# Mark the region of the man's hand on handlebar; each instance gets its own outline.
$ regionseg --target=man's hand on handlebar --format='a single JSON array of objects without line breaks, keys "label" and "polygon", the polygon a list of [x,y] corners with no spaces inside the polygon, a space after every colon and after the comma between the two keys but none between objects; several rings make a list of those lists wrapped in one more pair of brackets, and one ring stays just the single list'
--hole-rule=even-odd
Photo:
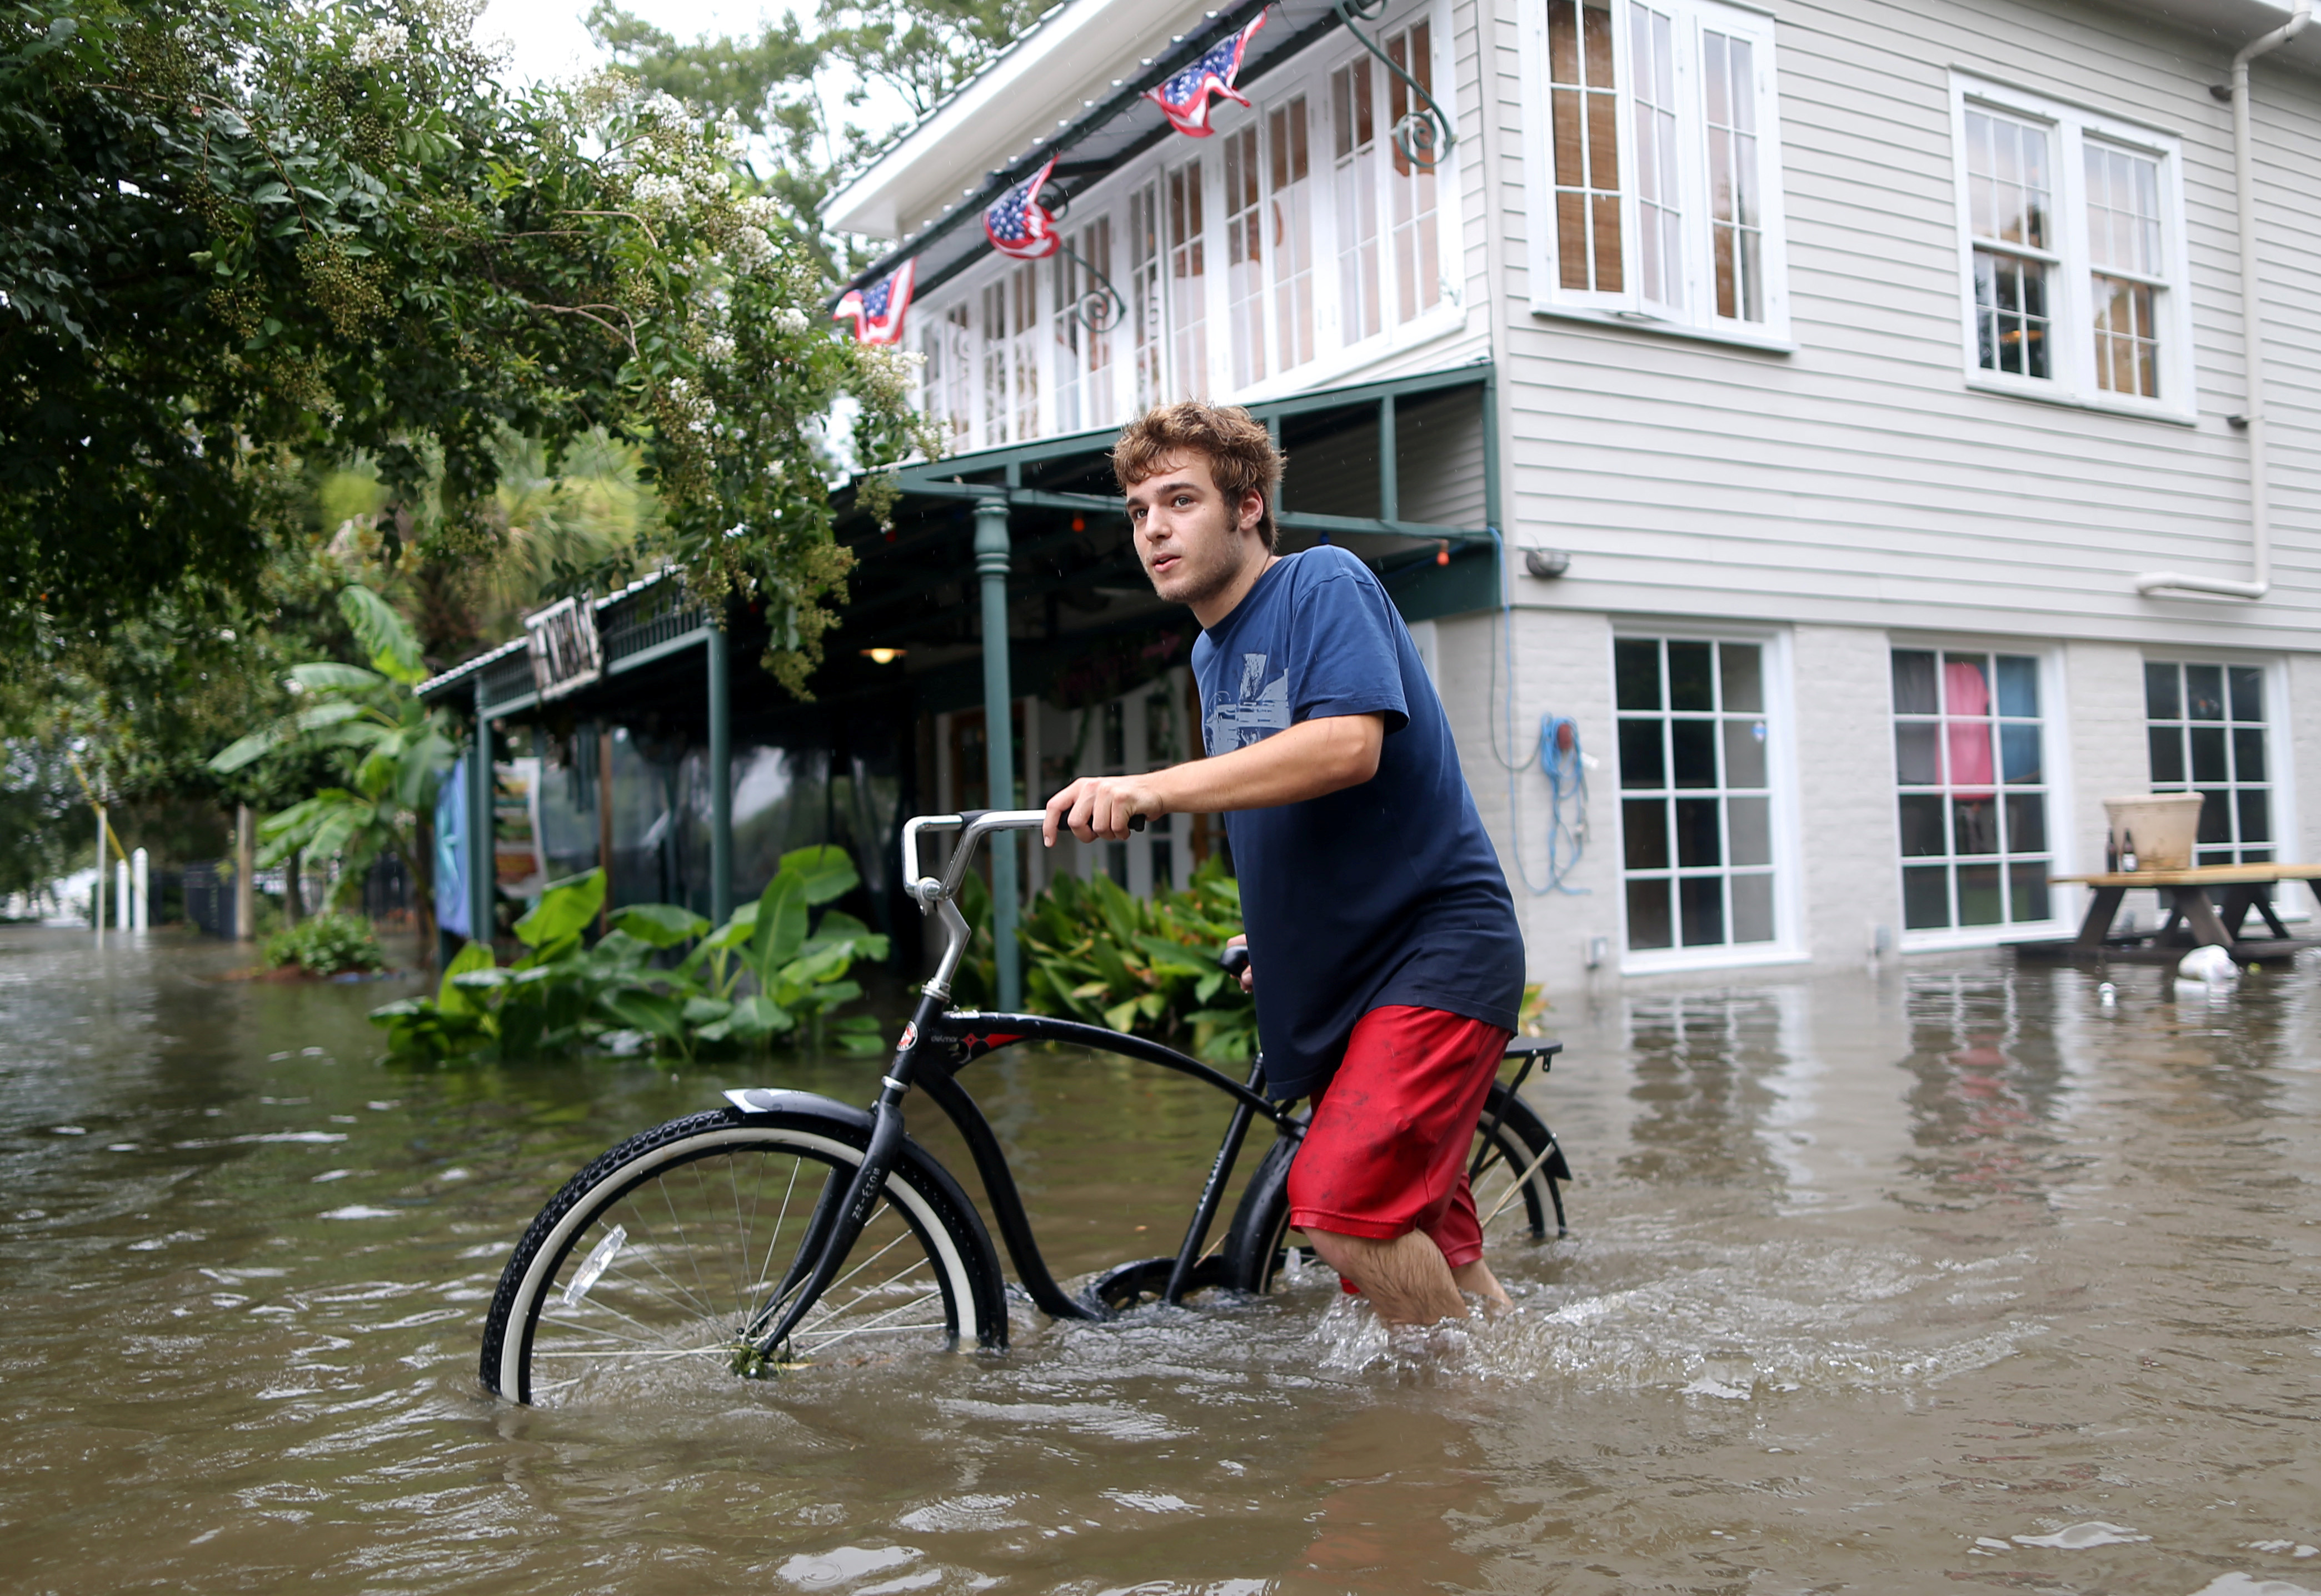
[{"label": "man's hand on handlebar", "polygon": [[1155,821],[1170,812],[1159,793],[1145,776],[1090,776],[1077,779],[1047,801],[1042,832],[1044,844],[1053,847],[1061,830],[1067,829],[1081,841],[1126,839],[1137,817]]},{"label": "man's hand on handlebar", "polygon": [[1227,971],[1235,975],[1243,993],[1253,993],[1254,980],[1253,966],[1247,951],[1247,939],[1245,934],[1236,934],[1227,939],[1223,961]]}]

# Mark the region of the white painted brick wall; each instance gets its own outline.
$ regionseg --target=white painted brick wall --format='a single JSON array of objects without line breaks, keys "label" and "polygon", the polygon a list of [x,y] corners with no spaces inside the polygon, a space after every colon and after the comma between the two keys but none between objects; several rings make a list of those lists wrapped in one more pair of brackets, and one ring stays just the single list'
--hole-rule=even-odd
[{"label": "white painted brick wall", "polygon": [[1790,648],[1794,730],[1797,838],[1803,906],[1802,947],[1817,964],[1858,964],[1867,960],[1877,928],[1886,928],[1889,948],[1898,940],[1901,926],[1889,637],[1882,629],[1811,625],[1793,629]]},{"label": "white painted brick wall", "polygon": [[[1617,796],[1612,721],[1610,622],[1604,614],[1526,609],[1513,617],[1515,690],[1512,739],[1508,730],[1508,672],[1498,614],[1445,620],[1437,625],[1441,689],[1470,789],[1506,869],[1526,944],[1530,979],[1545,984],[1550,1000],[1562,1004],[1588,985],[1583,951],[1589,937],[1603,936],[1612,952],[1598,979],[1615,980],[1621,938]],[[1590,775],[1588,814],[1592,833],[1579,864],[1566,879],[1578,893],[1534,893],[1525,884],[1547,880],[1546,838],[1550,817],[1545,778],[1535,763],[1542,716],[1550,712],[1576,720],[1583,748],[1603,762]],[[1509,779],[1502,757],[1526,760],[1514,779],[1519,837],[1510,828]]]},{"label": "white painted brick wall", "polygon": [[[2103,800],[2147,793],[2151,784],[2142,648],[2128,643],[2074,641],[2064,651],[2065,703],[2049,708],[2048,739],[2051,759],[2069,761],[2057,775],[2067,788],[2069,804],[2052,804],[2057,873],[2081,874],[2103,868],[2108,827]],[[2084,914],[2089,895],[2083,887],[2058,888],[2058,911],[2074,923]],[[2132,894],[2125,911],[2141,915],[2147,929],[2153,924],[2151,894]]]}]

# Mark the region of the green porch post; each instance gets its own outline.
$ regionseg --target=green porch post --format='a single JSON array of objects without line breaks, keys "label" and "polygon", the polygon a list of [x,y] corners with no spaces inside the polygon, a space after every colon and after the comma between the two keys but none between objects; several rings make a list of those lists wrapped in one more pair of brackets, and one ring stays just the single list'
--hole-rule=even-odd
[{"label": "green porch post", "polygon": [[711,625],[705,638],[709,730],[711,920],[722,926],[733,913],[732,769],[730,685],[726,633],[721,627]]},{"label": "green porch post", "polygon": [[496,839],[492,738],[483,672],[478,671],[475,690],[475,732],[469,760],[467,806],[469,842],[469,913],[471,939],[491,948],[496,933]]},{"label": "green porch post", "polygon": [[[975,508],[974,551],[980,585],[988,807],[1000,811],[1015,806],[1006,582],[1011,555],[1008,505],[1002,497],[980,499]],[[993,933],[997,963],[997,1004],[1001,1011],[1021,1008],[1020,954],[1015,935],[1018,914],[1016,834],[1005,832],[992,839]]]}]

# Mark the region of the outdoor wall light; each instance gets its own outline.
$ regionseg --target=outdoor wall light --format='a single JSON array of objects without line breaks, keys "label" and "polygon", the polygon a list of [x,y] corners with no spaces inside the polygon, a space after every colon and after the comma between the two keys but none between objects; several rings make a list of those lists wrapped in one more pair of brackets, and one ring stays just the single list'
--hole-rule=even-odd
[{"label": "outdoor wall light", "polygon": [[898,648],[886,647],[874,647],[860,650],[862,656],[881,666],[890,664],[905,657],[906,650]]},{"label": "outdoor wall light", "polygon": [[1551,580],[1561,577],[1570,568],[1570,558],[1567,551],[1543,549],[1526,549],[1524,555],[1525,568],[1530,576],[1543,580]]}]

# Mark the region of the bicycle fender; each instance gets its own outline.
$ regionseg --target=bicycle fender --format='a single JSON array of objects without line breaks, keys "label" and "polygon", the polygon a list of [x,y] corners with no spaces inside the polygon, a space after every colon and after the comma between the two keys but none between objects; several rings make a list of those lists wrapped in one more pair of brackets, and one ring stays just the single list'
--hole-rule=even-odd
[{"label": "bicycle fender", "polygon": [[839,1121],[868,1132],[874,1121],[869,1111],[815,1093],[780,1088],[731,1089],[723,1093],[726,1101],[744,1116],[796,1113]]}]

